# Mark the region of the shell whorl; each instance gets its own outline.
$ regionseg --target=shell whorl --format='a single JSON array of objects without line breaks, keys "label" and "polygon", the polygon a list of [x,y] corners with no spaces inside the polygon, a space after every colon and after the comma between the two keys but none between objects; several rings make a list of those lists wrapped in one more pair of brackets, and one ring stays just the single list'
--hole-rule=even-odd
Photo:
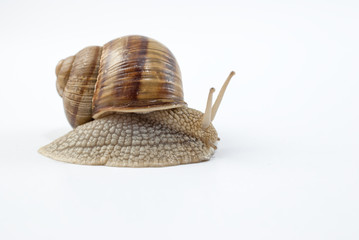
[{"label": "shell whorl", "polygon": [[57,77],[57,88],[59,93],[62,97],[66,116],[71,126],[74,127],[83,124],[92,120],[92,101],[95,85],[97,78],[102,48],[97,46],[92,46],[83,49],[74,56],[72,56],[60,61],[56,69]]},{"label": "shell whorl", "polygon": [[56,67],[56,77],[57,75],[56,88],[58,93],[61,97],[63,96],[63,92],[69,78],[70,73],[75,56],[71,56],[65,59],[61,60],[60,60]]},{"label": "shell whorl", "polygon": [[93,106],[93,117],[97,118],[110,112],[146,112],[184,106],[181,76],[178,64],[173,55],[165,46],[154,40],[140,36],[128,36],[113,40],[104,45],[96,88],[94,95]]},{"label": "shell whorl", "polygon": [[66,115],[70,123],[74,127],[90,121],[94,118],[99,118],[115,112],[146,112],[187,106],[183,99],[183,92],[180,69],[175,58],[168,48],[153,39],[141,36],[126,36],[108,42],[102,47],[89,47],[82,50],[74,56],[69,57],[59,62],[56,68],[57,82],[57,90],[63,98]]}]

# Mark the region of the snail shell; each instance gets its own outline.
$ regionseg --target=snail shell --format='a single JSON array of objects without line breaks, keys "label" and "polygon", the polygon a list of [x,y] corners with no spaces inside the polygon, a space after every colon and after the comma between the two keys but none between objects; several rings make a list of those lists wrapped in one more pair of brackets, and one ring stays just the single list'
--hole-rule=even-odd
[{"label": "snail shell", "polygon": [[75,56],[71,56],[59,62],[56,68],[57,81],[56,85],[58,93],[62,97],[67,118],[73,128],[92,120],[117,112],[147,112],[182,107],[188,105],[184,102],[182,82],[180,70],[176,60],[171,51],[162,44],[155,40],[142,36],[125,36],[106,43],[103,47],[95,46],[88,47],[78,52]]}]

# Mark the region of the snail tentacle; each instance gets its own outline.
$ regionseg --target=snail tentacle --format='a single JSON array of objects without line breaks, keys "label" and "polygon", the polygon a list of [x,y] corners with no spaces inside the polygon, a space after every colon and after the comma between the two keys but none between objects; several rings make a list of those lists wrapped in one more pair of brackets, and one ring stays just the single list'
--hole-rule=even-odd
[{"label": "snail tentacle", "polygon": [[213,121],[215,117],[220,104],[222,100],[227,87],[231,79],[235,74],[235,73],[236,72],[232,71],[231,72],[224,83],[222,87],[212,108],[211,119],[211,121]]},{"label": "snail tentacle", "polygon": [[205,112],[203,116],[202,127],[202,129],[207,129],[210,125],[211,121],[212,103],[213,94],[215,90],[214,88],[211,88],[209,92],[208,99],[207,98],[207,103]]}]

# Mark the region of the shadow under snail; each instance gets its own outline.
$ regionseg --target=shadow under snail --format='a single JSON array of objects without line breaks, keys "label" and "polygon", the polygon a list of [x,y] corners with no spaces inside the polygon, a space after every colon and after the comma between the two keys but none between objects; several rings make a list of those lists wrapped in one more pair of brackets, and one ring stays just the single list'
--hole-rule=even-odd
[{"label": "shadow under snail", "polygon": [[170,50],[156,40],[142,36],[125,36],[106,43],[103,47],[93,46],[85,48],[74,55],[60,61],[56,68],[57,81],[56,85],[58,93],[63,99],[66,116],[74,130],[39,149],[39,153],[56,160],[72,163],[92,165],[103,165],[121,167],[160,167],[205,161],[211,158],[216,148],[216,144],[219,139],[216,131],[211,122],[213,121],[227,86],[235,72],[231,72],[220,91],[215,102],[212,107],[213,87],[209,92],[205,113],[189,108],[183,99],[183,93],[181,75],[178,64]]}]

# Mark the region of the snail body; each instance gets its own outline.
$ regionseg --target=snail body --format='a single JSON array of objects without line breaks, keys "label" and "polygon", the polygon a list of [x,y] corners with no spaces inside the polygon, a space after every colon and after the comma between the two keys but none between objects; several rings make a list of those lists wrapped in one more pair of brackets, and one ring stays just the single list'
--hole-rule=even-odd
[{"label": "snail body", "polygon": [[79,164],[116,166],[121,167],[155,167],[168,166],[205,161],[210,159],[214,152],[218,138],[217,132],[211,123],[216,113],[226,88],[234,72],[228,77],[220,92],[214,105],[212,107],[212,97],[214,89],[210,90],[205,113],[189,108],[183,99],[183,92],[181,76],[179,67],[172,53],[162,44],[152,39],[141,36],[127,36],[110,41],[102,47],[94,46],[85,48],[75,55],[60,61],[56,68],[57,82],[56,86],[59,94],[63,99],[66,117],[74,130],[38,150],[40,153],[48,157],[61,161]]},{"label": "snail body", "polygon": [[[73,163],[91,165],[103,165],[121,167],[157,167],[200,162],[210,159],[214,152],[214,145],[217,140],[217,134],[212,125],[207,131],[201,131],[201,118],[203,114],[191,108],[175,108],[175,109],[156,111],[146,114],[127,113],[125,114],[114,114],[83,124],[39,151],[44,155],[62,161]],[[193,131],[194,128],[199,131]]]}]

